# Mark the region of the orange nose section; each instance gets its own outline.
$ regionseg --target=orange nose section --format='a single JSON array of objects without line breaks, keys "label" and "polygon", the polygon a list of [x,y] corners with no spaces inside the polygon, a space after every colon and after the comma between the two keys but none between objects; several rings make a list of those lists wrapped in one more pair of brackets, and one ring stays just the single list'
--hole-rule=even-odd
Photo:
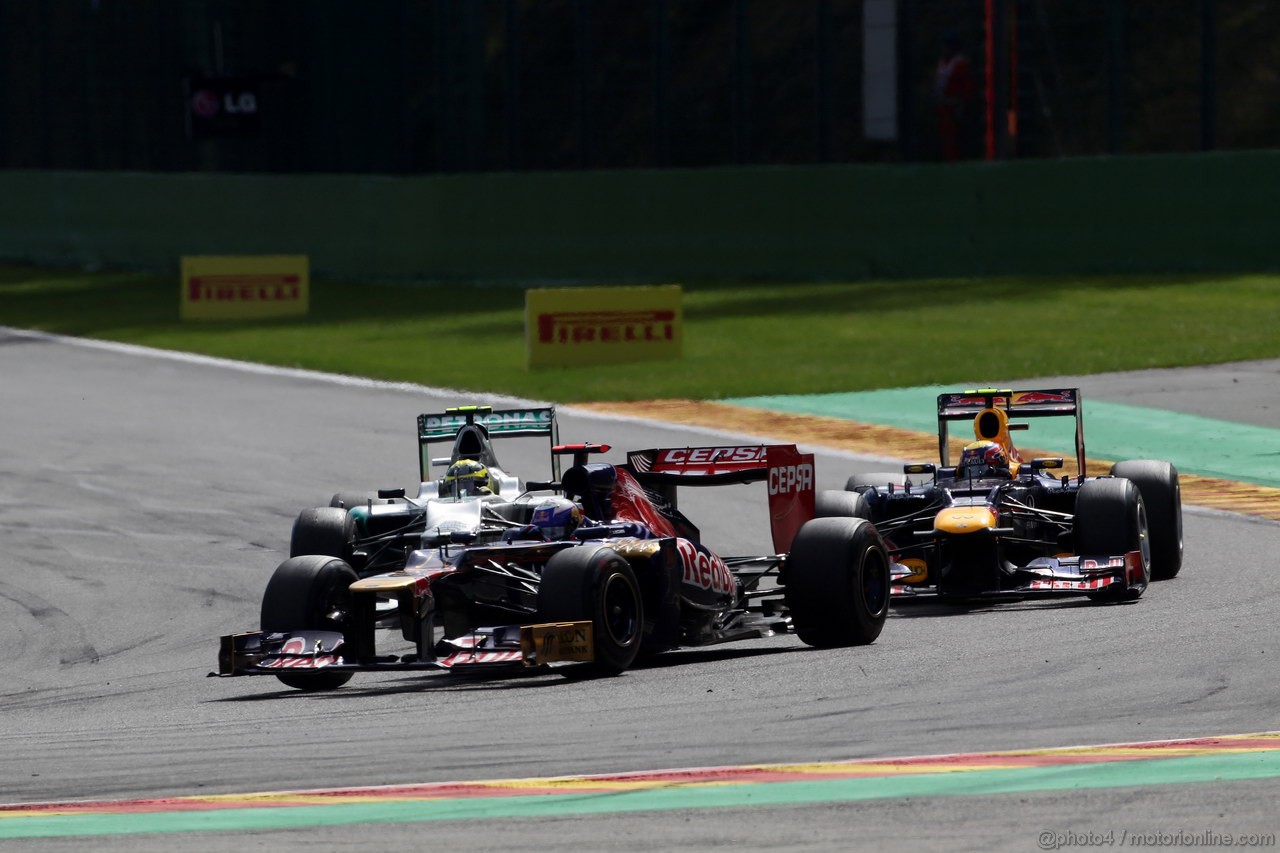
[{"label": "orange nose section", "polygon": [[967,534],[991,529],[996,527],[996,515],[991,509],[984,507],[952,507],[940,511],[936,517],[934,526],[936,531],[951,534]]}]

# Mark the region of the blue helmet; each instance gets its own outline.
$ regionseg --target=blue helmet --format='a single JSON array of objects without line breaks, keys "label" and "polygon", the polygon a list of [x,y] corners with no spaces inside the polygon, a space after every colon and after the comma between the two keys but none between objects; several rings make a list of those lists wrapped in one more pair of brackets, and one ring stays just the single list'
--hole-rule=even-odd
[{"label": "blue helmet", "polygon": [[570,499],[559,497],[549,497],[540,502],[534,509],[531,522],[535,526],[539,528],[545,538],[549,540],[563,539],[571,535],[582,522],[583,517],[582,510]]}]

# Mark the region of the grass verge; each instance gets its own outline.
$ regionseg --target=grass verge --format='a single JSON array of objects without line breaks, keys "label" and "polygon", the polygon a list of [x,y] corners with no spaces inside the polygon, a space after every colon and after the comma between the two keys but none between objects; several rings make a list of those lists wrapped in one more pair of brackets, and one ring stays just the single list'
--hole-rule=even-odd
[{"label": "grass verge", "polygon": [[974,374],[1012,378],[1218,363],[1280,356],[1280,277],[1270,275],[956,279],[843,282],[686,284],[684,357],[678,361],[528,370],[524,361],[524,288],[514,286],[384,283],[314,279],[309,317],[283,320],[183,323],[178,318],[177,275],[65,271],[0,267],[0,324],[273,364],[564,402],[674,398],[706,399],[765,394],[836,392],[968,381]]}]

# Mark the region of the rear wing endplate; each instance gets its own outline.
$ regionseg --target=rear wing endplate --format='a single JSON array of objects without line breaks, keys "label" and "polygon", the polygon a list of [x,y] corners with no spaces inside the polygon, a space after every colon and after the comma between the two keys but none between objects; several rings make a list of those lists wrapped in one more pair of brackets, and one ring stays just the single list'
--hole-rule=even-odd
[{"label": "rear wing endplate", "polygon": [[800,526],[815,516],[814,454],[801,453],[795,445],[755,445],[653,449],[628,452],[627,467],[642,485],[655,488],[675,506],[675,487],[738,484],[767,481],[772,537],[776,553],[787,553]]}]

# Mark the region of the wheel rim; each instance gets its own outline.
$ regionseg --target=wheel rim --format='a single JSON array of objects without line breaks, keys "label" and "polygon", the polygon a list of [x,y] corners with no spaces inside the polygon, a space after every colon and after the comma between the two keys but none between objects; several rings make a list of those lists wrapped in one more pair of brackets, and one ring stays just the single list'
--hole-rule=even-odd
[{"label": "wheel rim", "polygon": [[1151,545],[1145,508],[1139,503],[1136,516],[1138,541],[1145,579],[1149,580],[1151,561]]},{"label": "wheel rim", "polygon": [[628,646],[634,641],[638,631],[638,604],[637,591],[627,578],[620,573],[613,573],[606,579],[602,597],[602,617],[603,627],[612,642],[620,646]]},{"label": "wheel rim", "polygon": [[322,630],[330,630],[342,632],[349,619],[350,607],[350,596],[348,588],[343,583],[334,583],[327,589],[320,607],[317,610],[318,628]]},{"label": "wheel rim", "polygon": [[887,561],[883,553],[877,548],[870,548],[864,556],[861,589],[861,595],[868,612],[873,616],[879,616],[888,606],[889,586],[887,580]]}]

